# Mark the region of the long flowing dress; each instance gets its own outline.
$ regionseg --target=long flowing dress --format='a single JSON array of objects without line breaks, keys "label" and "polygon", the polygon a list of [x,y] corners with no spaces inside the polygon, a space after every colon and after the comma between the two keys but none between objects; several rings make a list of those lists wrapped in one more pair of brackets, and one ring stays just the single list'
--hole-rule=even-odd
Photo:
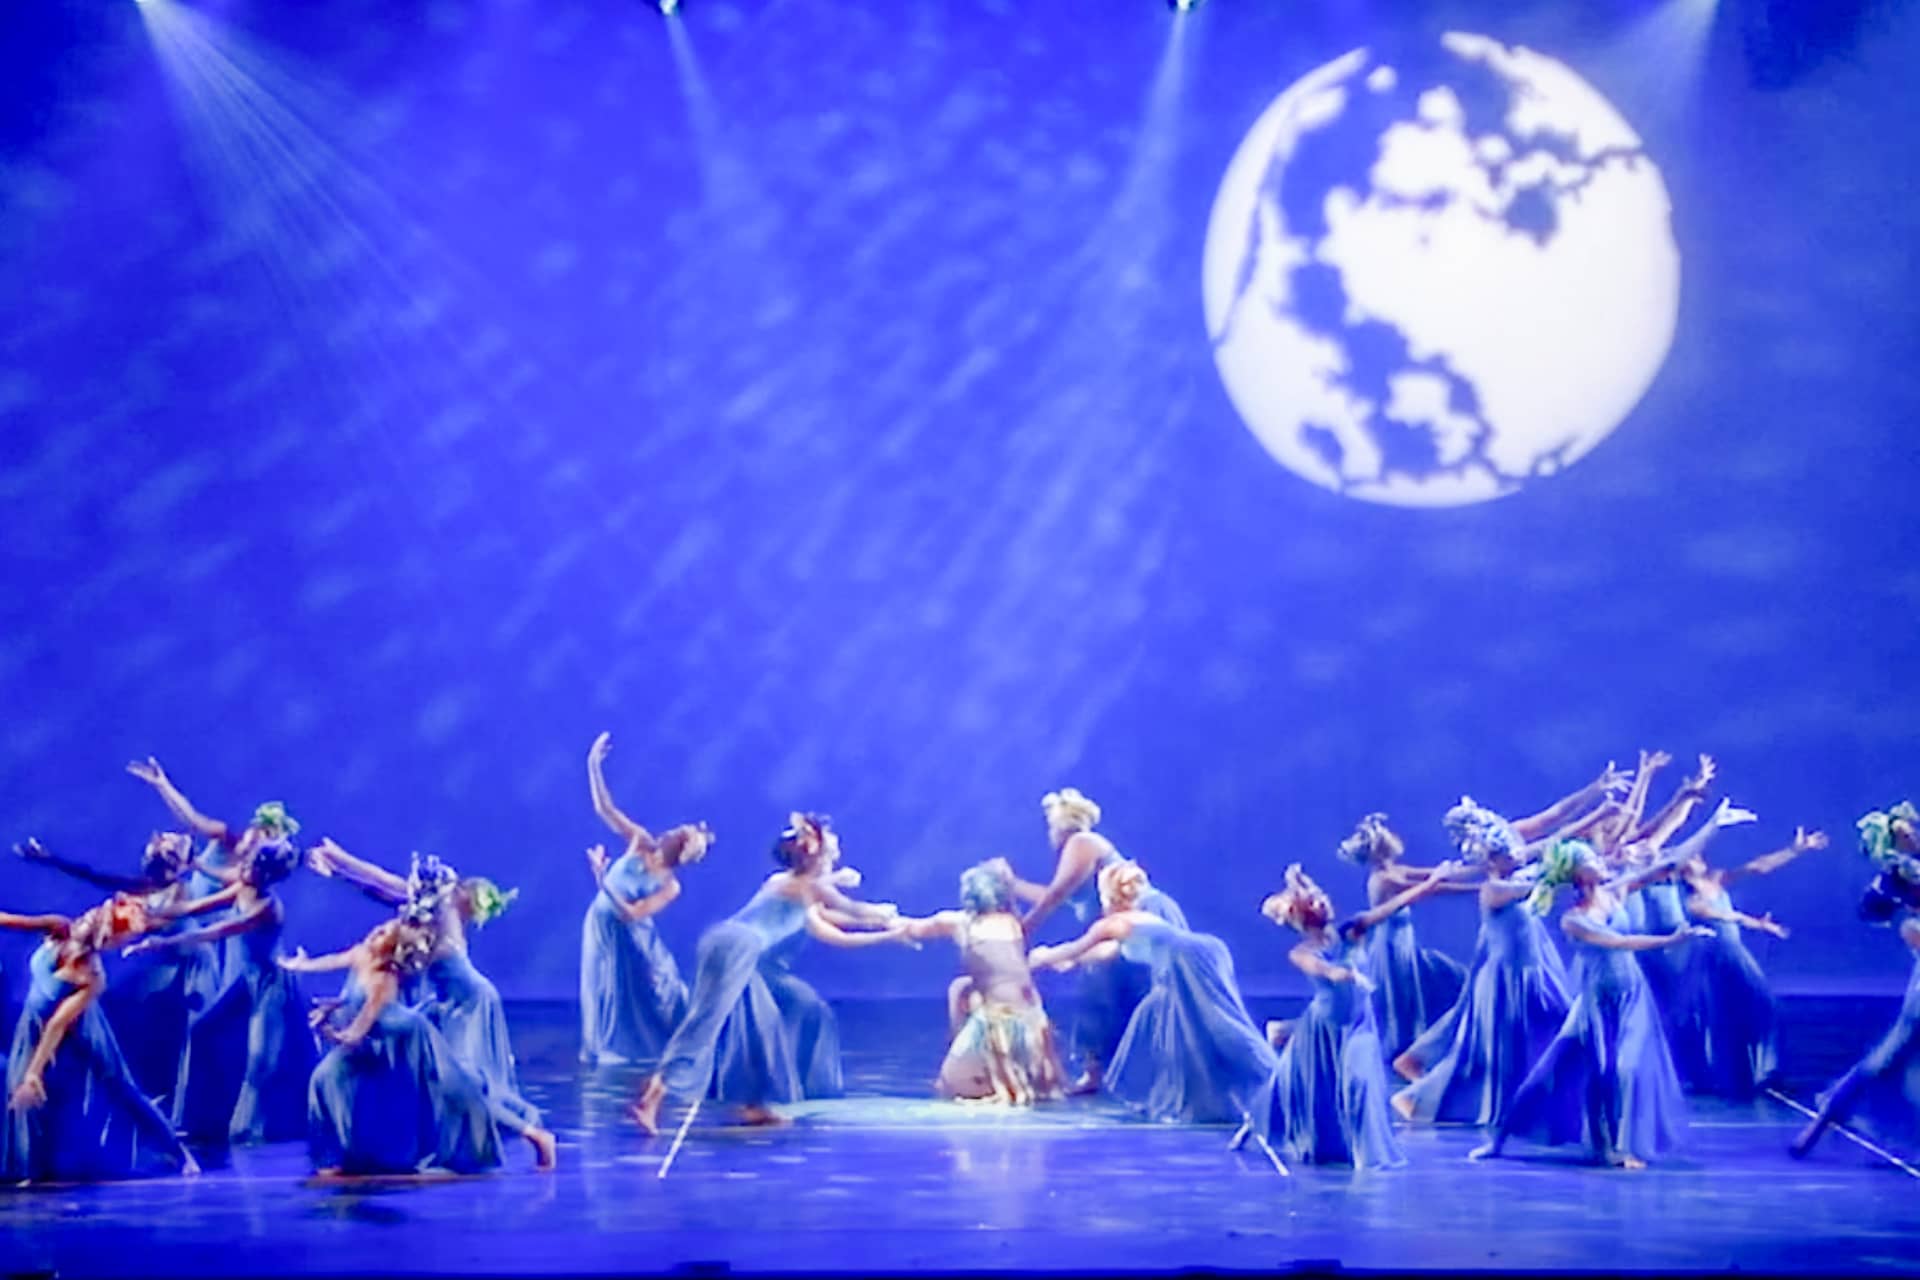
[{"label": "long flowing dress", "polygon": [[672,954],[651,918],[628,922],[615,903],[643,900],[658,890],[662,884],[637,853],[629,852],[614,861],[607,871],[604,888],[595,894],[583,921],[581,962],[582,1060],[591,1063],[641,1062],[655,1060],[686,1012],[688,992]]},{"label": "long flowing dress", "polygon": [[[1070,1055],[1083,1064],[1088,1061],[1111,1062],[1134,1012],[1151,987],[1150,976],[1144,968],[1117,958],[1081,965],[1076,1001],[1068,1036]],[[1117,852],[1109,854],[1066,901],[1083,931],[1103,913],[1097,886],[1099,871],[1123,859]],[[1188,923],[1176,900],[1156,887],[1150,887],[1140,900],[1139,908],[1184,931]]]},{"label": "long flowing dress", "polygon": [[[100,1004],[120,1043],[134,1079],[148,1097],[158,1099],[164,1111],[170,1113],[191,1018],[207,997],[216,965],[216,946],[166,947],[109,962],[109,985]],[[163,936],[200,926],[199,921],[181,918],[154,932]]]},{"label": "long flowing dress", "polygon": [[[1389,1089],[1372,1003],[1352,981],[1340,982],[1314,974],[1310,1002],[1296,1022],[1264,1094],[1250,1115],[1253,1125],[1284,1158],[1299,1163],[1350,1165],[1360,1169],[1391,1168],[1405,1163],[1388,1112]],[[1363,962],[1362,947],[1337,939],[1321,955],[1330,964],[1356,968]]]},{"label": "long flowing dress", "polygon": [[796,1101],[805,1097],[791,1037],[760,963],[768,949],[803,928],[806,905],[763,886],[737,913],[705,930],[698,945],[693,989],[686,1014],[662,1051],[659,1073],[670,1096],[682,1099],[706,1097],[733,1104],[754,1105]]},{"label": "long flowing dress", "polygon": [[[1628,1154],[1648,1161],[1679,1145],[1687,1123],[1687,1106],[1649,985],[1633,953],[1576,938],[1574,974],[1576,995],[1560,1030],[1518,1088],[1495,1132],[1502,1139],[1515,1135],[1551,1145],[1585,1142],[1603,1161]],[[1625,909],[1616,909],[1604,924],[1586,917],[1589,928],[1615,936],[1628,935]]]},{"label": "long flowing dress", "polygon": [[1858,1114],[1878,1137],[1911,1153],[1920,1145],[1920,958],[1916,956],[1896,1021],[1871,1048],[1821,1099],[1823,1112],[1835,1123],[1844,1123]]},{"label": "long flowing dress", "polygon": [[225,939],[234,962],[226,986],[192,1019],[183,1053],[173,1123],[190,1141],[218,1148],[231,1142],[250,1143],[296,1140],[306,1134],[306,1088],[318,1055],[306,1016],[306,1004],[295,976],[277,964],[285,911],[276,897],[264,922],[251,930]]},{"label": "long flowing dress", "polygon": [[1540,918],[1521,899],[1481,912],[1485,955],[1471,972],[1459,1004],[1441,1027],[1451,1033],[1435,1053],[1425,1038],[1415,1046],[1415,1056],[1427,1065],[1418,1080],[1399,1091],[1411,1104],[1412,1121],[1496,1125],[1521,1082],[1562,1026],[1570,1005],[1565,967]]},{"label": "long flowing dress", "polygon": [[1120,947],[1119,963],[1135,966],[1148,975],[1148,991],[1134,1009],[1102,1081],[1102,1089],[1157,1121],[1207,1123],[1241,1121],[1278,1065],[1274,1051],[1250,1017],[1236,983],[1230,953],[1220,939],[1157,919],[1135,925]]},{"label": "long flowing dress", "polygon": [[1411,1046],[1430,1027],[1441,1020],[1459,999],[1466,980],[1466,970],[1455,960],[1438,951],[1418,946],[1410,908],[1403,908],[1369,930],[1364,942],[1364,970],[1376,985],[1371,997],[1381,1048],[1389,1061]]},{"label": "long flowing dress", "polygon": [[443,946],[423,970],[418,999],[411,1004],[436,1028],[461,1066],[484,1082],[486,1100],[503,1125],[522,1135],[540,1123],[540,1111],[521,1095],[503,1002],[496,987],[473,963],[464,946]]},{"label": "long flowing dress", "polygon": [[[1704,1064],[1699,1057],[1700,1044],[1685,1032],[1686,1013],[1695,976],[1693,966],[1696,942],[1688,941],[1656,950],[1634,953],[1654,996],[1668,1044],[1684,1086],[1704,1075]],[[1685,907],[1685,887],[1671,878],[1647,885],[1638,894],[1643,906],[1639,932],[1663,936],[1692,924]]]},{"label": "long flowing dress", "polygon": [[[410,1174],[434,1171],[475,1174],[502,1164],[495,1118],[484,1081],[463,1067],[453,1049],[429,1019],[417,1011],[394,1002],[383,1009],[364,1040],[350,1049],[336,1044],[312,1071],[307,1098],[307,1132],[313,1167],[357,1175]],[[356,981],[335,1020],[350,1021],[365,999]]]},{"label": "long flowing dress", "polygon": [[841,1097],[844,1092],[841,1040],[835,1011],[813,986],[791,969],[794,956],[806,942],[806,934],[797,932],[762,953],[760,972],[773,996],[794,1051],[803,1097],[812,1099]]},{"label": "long flowing dress", "polygon": [[[179,1174],[187,1156],[172,1127],[134,1081],[107,1019],[96,1003],[70,1027],[43,1073],[46,1102],[31,1110],[6,1109],[0,1121],[0,1181],[95,1181]],[[6,1078],[7,1098],[20,1083],[39,1039],[58,1006],[76,988],[56,975],[57,955],[55,945],[43,942],[30,959],[30,987],[15,1029]]]},{"label": "long flowing dress", "polygon": [[1052,1100],[1063,1095],[1066,1081],[1052,1025],[1032,986],[1024,942],[1016,930],[1013,937],[979,936],[969,918],[956,938],[972,989],[979,995],[953,1038],[936,1079],[936,1092],[945,1098],[974,1099]]},{"label": "long flowing dress", "polygon": [[[1676,1023],[1676,1036],[1688,1048],[1676,1054],[1685,1082],[1698,1091],[1735,1098],[1752,1098],[1777,1069],[1776,1003],[1758,963],[1746,946],[1739,924],[1729,920],[1713,920],[1714,937],[1687,944],[1693,955]],[[1724,887],[1716,887],[1708,896],[1720,909],[1731,910],[1731,899]]]}]

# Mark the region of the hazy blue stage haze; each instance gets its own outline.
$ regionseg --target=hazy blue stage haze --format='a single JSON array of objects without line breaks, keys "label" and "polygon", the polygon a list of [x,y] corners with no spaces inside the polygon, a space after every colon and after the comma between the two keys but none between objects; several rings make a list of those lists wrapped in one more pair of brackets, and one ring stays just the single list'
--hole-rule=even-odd
[{"label": "hazy blue stage haze", "polygon": [[[1103,829],[1230,947],[1249,990],[1305,990],[1256,904],[1299,859],[1350,909],[1361,886],[1332,850],[1364,812],[1386,810],[1422,862],[1442,853],[1441,813],[1464,792],[1507,812],[1532,811],[1646,745],[1675,753],[1655,805],[1703,750],[1760,823],[1724,835],[1718,857],[1757,855],[1816,825],[1836,844],[1742,893],[1795,931],[1755,945],[1778,988],[1898,989],[1907,967],[1896,941],[1855,921],[1854,817],[1920,790],[1920,527],[1914,495],[1920,330],[1920,13],[1895,0],[1851,0],[1795,29],[1769,0],[1727,0],[1692,50],[1648,34],[1688,27],[1681,3],[1210,3],[1180,20],[1154,0],[688,0],[675,26],[635,0],[238,0],[194,6],[35,0],[0,20],[0,832],[129,869],[164,810],[121,766],[153,753],[202,809],[234,820],[280,798],[314,835],[394,865],[419,848],[522,891],[475,952],[508,996],[571,997],[589,895],[587,745],[610,729],[613,792],[645,824],[707,819],[720,839],[660,925],[686,964],[699,929],[745,901],[790,807],[831,812],[869,893],[920,913],[952,904],[959,870],[996,853],[1037,879],[1050,865],[1039,796],[1073,784],[1106,807]],[[1584,459],[1494,501],[1423,509],[1344,498],[1279,466],[1245,425],[1216,367],[1200,285],[1214,195],[1245,133],[1288,85],[1353,48],[1427,50],[1449,29],[1529,47],[1574,69],[1631,123],[1670,193],[1680,292],[1672,347],[1636,408]],[[951,954],[811,949],[800,961],[829,995],[938,993]],[[290,946],[341,947],[378,917],[356,894],[305,877],[288,888]],[[7,909],[77,908],[88,892],[9,860]],[[1421,938],[1464,958],[1476,918],[1469,899],[1420,907]],[[2,953],[17,996],[25,953]]]}]

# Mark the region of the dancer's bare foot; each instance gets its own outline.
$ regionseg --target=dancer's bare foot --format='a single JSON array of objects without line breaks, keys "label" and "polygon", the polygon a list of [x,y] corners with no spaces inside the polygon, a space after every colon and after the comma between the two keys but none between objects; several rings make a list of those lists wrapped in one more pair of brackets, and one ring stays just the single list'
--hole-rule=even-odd
[{"label": "dancer's bare foot", "polygon": [[201,1175],[202,1171],[201,1167],[190,1152],[185,1154],[184,1162],[180,1172],[182,1177],[197,1177]]},{"label": "dancer's bare foot", "polygon": [[1393,1070],[1403,1078],[1410,1082],[1417,1080],[1422,1072],[1422,1064],[1408,1052],[1404,1052],[1394,1058],[1392,1064]]},{"label": "dancer's bare foot", "polygon": [[1613,1167],[1630,1171],[1644,1170],[1647,1166],[1644,1161],[1630,1153],[1614,1153],[1608,1157],[1608,1163]]},{"label": "dancer's bare foot", "polygon": [[555,1168],[557,1160],[557,1143],[554,1135],[549,1131],[538,1128],[529,1131],[525,1136],[536,1152],[536,1168],[540,1170],[551,1170]]},{"label": "dancer's bare foot", "polygon": [[738,1116],[742,1124],[760,1127],[781,1127],[791,1124],[790,1120],[767,1107],[759,1105],[749,1105],[738,1108]]},{"label": "dancer's bare foot", "polygon": [[1468,1155],[1469,1160],[1478,1161],[1498,1157],[1501,1149],[1501,1144],[1496,1140],[1484,1144],[1470,1151]]},{"label": "dancer's bare foot", "polygon": [[656,1076],[649,1079],[639,1098],[628,1110],[628,1114],[644,1132],[651,1136],[657,1136],[659,1129],[658,1120],[660,1107],[665,1095],[664,1082]]},{"label": "dancer's bare foot", "polygon": [[1403,1091],[1390,1096],[1390,1104],[1394,1112],[1404,1121],[1411,1123],[1414,1117],[1414,1099],[1407,1093]]},{"label": "dancer's bare foot", "polygon": [[1101,1072],[1097,1066],[1090,1066],[1081,1076],[1068,1087],[1067,1092],[1069,1096],[1083,1096],[1098,1093],[1101,1086]]}]

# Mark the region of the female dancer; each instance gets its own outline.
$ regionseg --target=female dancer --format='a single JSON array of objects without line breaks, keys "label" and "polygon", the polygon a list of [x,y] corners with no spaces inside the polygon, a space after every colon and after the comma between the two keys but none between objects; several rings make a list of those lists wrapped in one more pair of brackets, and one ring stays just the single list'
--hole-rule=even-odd
[{"label": "female dancer", "polygon": [[624,852],[611,862],[599,844],[587,851],[597,890],[583,923],[581,961],[582,1061],[612,1063],[655,1059],[685,1012],[688,991],[671,953],[658,933],[653,918],[681,893],[678,870],[703,858],[714,837],[705,824],[678,825],[657,838],[617,807],[604,779],[603,762],[611,750],[611,735],[603,732],[594,740],[588,755],[589,784],[595,811],[624,844]]},{"label": "female dancer", "polygon": [[181,917],[231,907],[224,918],[205,928],[144,937],[127,948],[126,955],[230,940],[234,972],[222,990],[195,1014],[189,1026],[174,1106],[174,1124],[189,1140],[217,1150],[231,1142],[250,1143],[292,1140],[305,1134],[307,1082],[317,1057],[306,1019],[306,1005],[295,979],[276,964],[284,922],[284,906],[271,889],[299,867],[299,854],[286,838],[254,837],[255,826],[240,840],[241,858],[233,885],[169,913]]},{"label": "female dancer", "polygon": [[[100,999],[101,1008],[115,1031],[135,1080],[147,1096],[162,1099],[170,1111],[195,993],[209,989],[212,955],[204,948],[155,954],[120,967]],[[182,832],[154,832],[146,843],[138,876],[116,875],[52,853],[33,838],[13,847],[17,855],[111,893],[132,895],[154,913],[166,913],[191,900],[188,890],[193,838]],[[157,932],[177,927],[173,921],[153,920]]]},{"label": "female dancer", "polygon": [[1106,1092],[1143,1110],[1153,1121],[1206,1123],[1241,1120],[1277,1066],[1273,1049],[1251,1020],[1235,982],[1230,952],[1218,938],[1187,930],[1143,906],[1153,889],[1143,869],[1122,859],[1102,867],[1096,882],[1104,914],[1073,942],[1033,950],[1028,963],[1066,971],[1083,962],[1112,963],[1115,957],[1150,973],[1149,990],[1132,1013],[1101,1085]]},{"label": "female dancer", "polygon": [[1676,1143],[1685,1122],[1686,1105],[1647,982],[1631,953],[1671,945],[1712,932],[1704,928],[1683,928],[1661,937],[1626,932],[1622,902],[1627,893],[1671,865],[1665,862],[1638,874],[1610,881],[1600,857],[1583,840],[1557,841],[1545,854],[1533,906],[1544,913],[1560,885],[1573,885],[1579,898],[1561,918],[1562,930],[1575,942],[1577,993],[1562,1028],[1521,1083],[1487,1143],[1470,1154],[1475,1159],[1497,1156],[1512,1135],[1528,1136],[1551,1145],[1586,1140],[1600,1162],[1635,1170]]},{"label": "female dancer", "polygon": [[0,1148],[0,1179],[10,1182],[103,1180],[200,1172],[169,1124],[132,1078],[112,1030],[96,1002],[106,983],[99,956],[142,932],[151,923],[138,898],[121,894],[74,919],[59,915],[24,916],[0,913],[0,927],[39,932],[45,939],[31,957],[31,983],[14,1037],[7,1073],[8,1105]]},{"label": "female dancer", "polygon": [[494,984],[471,962],[467,929],[481,929],[506,910],[519,891],[502,892],[496,882],[484,877],[463,877],[436,857],[415,854],[407,878],[352,855],[329,838],[308,850],[308,865],[320,874],[341,877],[380,901],[399,907],[404,918],[426,929],[433,945],[425,964],[404,971],[396,997],[423,1015],[441,1034],[457,1060],[487,1085],[487,1100],[501,1124],[541,1148],[552,1141],[539,1126],[540,1112],[521,1095],[503,1002]]},{"label": "female dancer", "polygon": [[[1382,928],[1368,930],[1364,963],[1375,988],[1371,997],[1381,1046],[1388,1060],[1397,1057],[1452,1008],[1460,996],[1467,971],[1444,953],[1418,946],[1410,910],[1401,909],[1385,917]],[[1388,826],[1385,813],[1367,814],[1337,849],[1341,858],[1367,867],[1366,893],[1369,906],[1378,906],[1428,878],[1428,869],[1403,865],[1404,843]],[[1439,887],[1469,889],[1475,886],[1449,883]]]},{"label": "female dancer", "polygon": [[[350,998],[339,1006],[345,1018],[321,1023],[320,1034],[334,1044],[313,1072],[310,1087],[309,1146],[316,1171],[323,1177],[444,1172],[474,1174],[501,1164],[494,1114],[483,1082],[468,1071],[432,1022],[399,1000],[403,979],[424,970],[436,947],[433,925],[402,918],[382,922],[349,950],[317,958],[300,954],[279,960],[282,967],[297,974],[350,970]],[[552,1168],[555,1148],[550,1134],[543,1143],[529,1133],[539,1168]]]},{"label": "female dancer", "polygon": [[[1125,861],[1110,841],[1094,830],[1102,816],[1100,806],[1072,787],[1044,795],[1042,804],[1051,843],[1057,855],[1053,878],[1046,886],[1014,878],[1015,894],[1031,903],[1021,922],[1029,940],[1043,921],[1062,904],[1068,905],[1083,927],[1102,914],[1097,877],[1102,870]],[[1085,1094],[1099,1089],[1104,1065],[1111,1062],[1134,1010],[1148,992],[1147,974],[1138,966],[1109,959],[1094,959],[1080,966],[1082,976],[1070,1038],[1070,1053],[1081,1062],[1082,1075],[1071,1091]],[[1176,901],[1158,889],[1149,885],[1138,907],[1183,931],[1188,924]]]},{"label": "female dancer", "polygon": [[[1902,940],[1915,955],[1900,1010],[1892,1027],[1826,1092],[1817,1115],[1796,1138],[1790,1149],[1795,1157],[1805,1157],[1830,1126],[1847,1121],[1863,1104],[1876,1127],[1910,1139],[1920,1118],[1920,915],[1909,910],[1897,927]],[[1897,876],[1909,886],[1920,886],[1920,815],[1910,803],[1903,802],[1889,811],[1872,811],[1857,822],[1861,848],[1882,874]],[[1920,893],[1909,891],[1904,898],[1910,905]]]},{"label": "female dancer", "polygon": [[[660,1107],[669,1094],[694,1100],[709,1095],[736,1106],[744,1123],[777,1124],[782,1120],[767,1104],[803,1097],[793,1046],[760,966],[766,950],[800,929],[833,946],[856,947],[910,940],[896,914],[848,899],[830,881],[840,844],[825,815],[795,813],[772,848],[781,869],[770,876],[742,909],[702,934],[697,953],[695,984],[687,1013],[664,1048],[659,1068],[647,1080],[630,1113],[646,1133],[657,1133]],[[878,925],[872,932],[850,932],[841,925]]]},{"label": "female dancer", "polygon": [[1363,960],[1366,935],[1397,912],[1442,889],[1459,868],[1447,862],[1428,870],[1423,880],[1335,927],[1333,902],[1297,863],[1287,867],[1284,889],[1262,902],[1262,912],[1275,923],[1291,927],[1303,935],[1288,957],[1312,981],[1313,998],[1292,1029],[1265,1098],[1251,1115],[1251,1126],[1286,1157],[1308,1163],[1349,1164],[1359,1168],[1383,1168],[1405,1163],[1390,1125],[1387,1082]]},{"label": "female dancer", "polygon": [[1523,1078],[1563,1024],[1570,1003],[1564,966],[1538,915],[1524,905],[1535,889],[1532,881],[1518,878],[1524,850],[1512,828],[1484,809],[1459,817],[1460,845],[1468,862],[1485,869],[1478,893],[1482,945],[1460,1001],[1444,1020],[1395,1059],[1394,1070],[1413,1083],[1392,1096],[1394,1111],[1409,1122],[1461,1122],[1482,1125],[1497,1124]]},{"label": "female dancer", "polygon": [[927,918],[902,920],[909,937],[918,940],[944,936],[957,944],[967,976],[965,1016],[952,1031],[950,1045],[935,1086],[942,1097],[1023,1105],[1061,1098],[1065,1080],[1051,1025],[1032,982],[1023,931],[1015,911],[1012,879],[1001,860],[971,866],[960,878],[960,910],[940,912]]}]

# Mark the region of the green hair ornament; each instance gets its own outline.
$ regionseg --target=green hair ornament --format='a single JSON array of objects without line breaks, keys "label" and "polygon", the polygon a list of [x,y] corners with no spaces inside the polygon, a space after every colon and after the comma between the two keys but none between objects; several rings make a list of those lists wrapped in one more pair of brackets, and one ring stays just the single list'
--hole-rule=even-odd
[{"label": "green hair ornament", "polygon": [[259,805],[254,812],[251,825],[265,831],[270,837],[290,838],[300,830],[300,824],[288,814],[283,802],[273,801]]},{"label": "green hair ornament", "polygon": [[1551,908],[1559,888],[1572,883],[1583,854],[1592,857],[1591,847],[1578,839],[1561,839],[1553,842],[1541,857],[1535,886],[1527,901],[1529,907],[1536,915],[1545,916]]},{"label": "green hair ornament", "polygon": [[470,907],[470,917],[475,928],[481,928],[504,912],[518,896],[519,889],[503,891],[493,880],[483,877],[472,877],[464,883]]},{"label": "green hair ornament", "polygon": [[1920,863],[1897,847],[1892,828],[1897,820],[1920,826],[1920,812],[1911,801],[1903,801],[1886,811],[1873,810],[1857,821],[1861,851],[1879,868],[1895,872],[1909,879],[1920,879]]}]

